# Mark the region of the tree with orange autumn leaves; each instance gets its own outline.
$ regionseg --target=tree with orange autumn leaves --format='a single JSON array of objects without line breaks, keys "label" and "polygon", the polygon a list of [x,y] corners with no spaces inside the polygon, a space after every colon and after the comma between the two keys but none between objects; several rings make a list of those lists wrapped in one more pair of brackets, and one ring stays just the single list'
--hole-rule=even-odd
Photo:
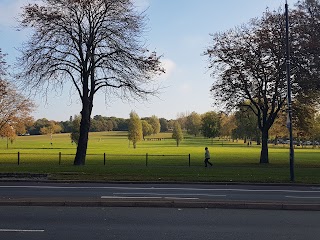
[{"label": "tree with orange autumn leaves", "polygon": [[33,102],[25,97],[17,91],[14,85],[13,85],[5,79],[8,75],[7,70],[8,67],[5,61],[5,57],[0,48],[0,137],[7,137],[12,140],[15,138],[16,134],[24,134],[26,131],[26,126],[32,124],[33,119],[30,114],[33,110],[35,106]]}]

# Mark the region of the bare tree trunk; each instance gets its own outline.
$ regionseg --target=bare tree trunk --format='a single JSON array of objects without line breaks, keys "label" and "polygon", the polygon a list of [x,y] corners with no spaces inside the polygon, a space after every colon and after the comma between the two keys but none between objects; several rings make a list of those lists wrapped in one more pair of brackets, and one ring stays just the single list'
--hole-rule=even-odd
[{"label": "bare tree trunk", "polygon": [[92,108],[92,104],[89,99],[87,99],[83,101],[83,107],[81,113],[82,119],[81,117],[80,129],[80,133],[79,138],[76,155],[74,161],[74,165],[85,165],[86,155],[88,143],[88,138],[90,126],[90,119]]},{"label": "bare tree trunk", "polygon": [[268,154],[268,129],[264,128],[262,130],[262,145],[260,159],[260,163],[269,163]]}]

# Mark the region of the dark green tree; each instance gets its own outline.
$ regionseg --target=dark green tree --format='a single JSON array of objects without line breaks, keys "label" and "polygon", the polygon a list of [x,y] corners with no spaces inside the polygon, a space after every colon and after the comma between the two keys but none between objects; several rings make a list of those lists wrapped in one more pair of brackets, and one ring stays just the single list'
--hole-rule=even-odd
[{"label": "dark green tree", "polygon": [[260,130],[259,132],[257,117],[251,109],[247,107],[241,106],[237,112],[235,114],[235,121],[236,127],[233,131],[233,136],[234,138],[249,139],[255,139],[259,145],[260,141]]},{"label": "dark green tree", "polygon": [[160,125],[161,127],[160,128],[160,132],[167,132],[168,130],[168,120],[164,118],[160,118],[159,121],[160,121]]},{"label": "dark green tree", "polygon": [[201,131],[204,137],[210,138],[212,139],[218,136],[219,136],[220,128],[221,127],[219,114],[215,113],[217,112],[210,111],[202,115],[202,120]]},{"label": "dark green tree", "polygon": [[195,112],[193,112],[186,117],[186,122],[185,124],[187,132],[192,135],[196,136],[200,133],[201,127],[201,116]]},{"label": "dark green tree", "polygon": [[33,125],[28,128],[27,129],[28,132],[32,135],[40,135],[41,133],[41,128],[46,127],[48,127],[50,125],[50,121],[48,119],[44,118],[40,119],[39,119],[34,122]]}]

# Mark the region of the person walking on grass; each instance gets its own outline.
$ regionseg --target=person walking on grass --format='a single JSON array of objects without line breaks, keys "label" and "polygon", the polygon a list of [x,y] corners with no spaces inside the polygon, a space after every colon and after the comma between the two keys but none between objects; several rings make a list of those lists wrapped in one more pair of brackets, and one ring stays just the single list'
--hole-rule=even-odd
[{"label": "person walking on grass", "polygon": [[205,157],[204,164],[205,162],[205,166],[206,168],[209,163],[212,167],[212,163],[210,162],[209,161],[210,157],[210,153],[207,146],[206,148],[205,146]]}]

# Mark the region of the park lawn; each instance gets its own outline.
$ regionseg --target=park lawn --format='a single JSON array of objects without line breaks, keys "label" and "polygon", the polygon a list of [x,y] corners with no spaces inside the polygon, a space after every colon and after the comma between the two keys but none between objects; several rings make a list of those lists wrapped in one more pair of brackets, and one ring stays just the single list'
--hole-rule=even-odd
[{"label": "park lawn", "polygon": [[[0,139],[0,172],[15,172],[48,173],[51,180],[85,180],[108,181],[177,181],[200,182],[244,182],[267,183],[286,183],[290,182],[289,169],[289,150],[287,146],[281,145],[277,146],[269,145],[269,155],[270,163],[265,165],[259,164],[260,146],[253,145],[249,146],[240,141],[234,142],[218,139],[211,140],[200,137],[187,136],[178,148],[175,142],[171,137],[171,133],[167,133],[149,137],[153,139],[139,142],[135,150],[129,143],[126,132],[104,132],[100,133],[90,133],[86,166],[72,166],[77,145],[71,143],[69,134],[55,134],[52,139],[48,136],[23,136],[17,137],[16,141],[6,149],[6,139]],[[320,148],[295,149],[295,174],[297,183],[311,183],[316,184],[320,183]],[[209,146],[214,167],[208,168],[203,168],[204,147]],[[20,155],[20,165],[17,164],[18,151]],[[190,168],[189,165],[189,153],[190,155]]]}]

